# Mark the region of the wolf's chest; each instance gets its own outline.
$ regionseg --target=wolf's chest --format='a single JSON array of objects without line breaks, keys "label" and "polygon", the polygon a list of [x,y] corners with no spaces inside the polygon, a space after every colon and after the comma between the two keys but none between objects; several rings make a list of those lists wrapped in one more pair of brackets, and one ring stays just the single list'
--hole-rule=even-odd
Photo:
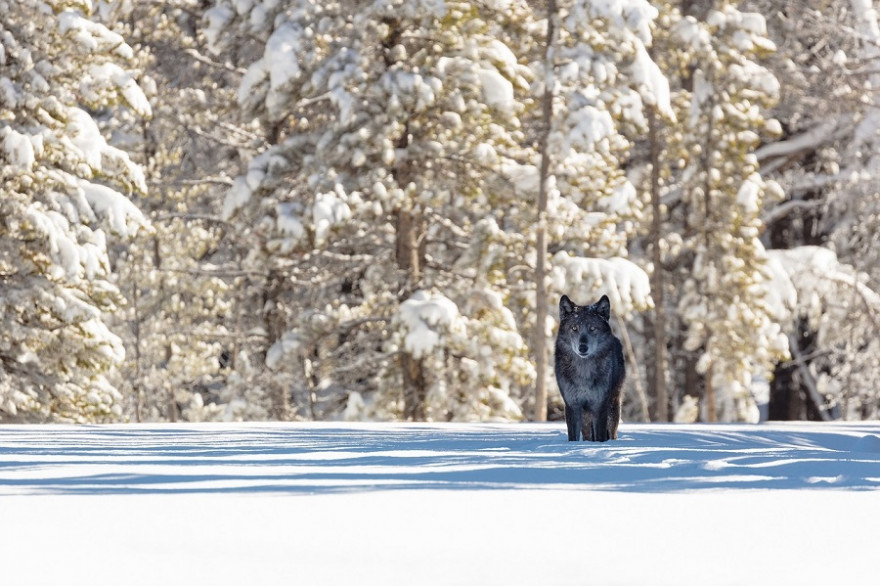
[{"label": "wolf's chest", "polygon": [[600,369],[593,361],[586,359],[576,359],[565,365],[557,375],[560,390],[567,403],[574,404],[594,403],[602,400],[607,393],[609,384],[607,373]]}]

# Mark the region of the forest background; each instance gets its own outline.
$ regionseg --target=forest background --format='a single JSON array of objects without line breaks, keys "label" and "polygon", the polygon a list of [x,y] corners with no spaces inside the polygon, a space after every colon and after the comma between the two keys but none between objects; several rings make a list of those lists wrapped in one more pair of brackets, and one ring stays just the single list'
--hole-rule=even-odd
[{"label": "forest background", "polygon": [[360,419],[403,420],[508,420],[558,418],[562,409],[550,366],[558,296],[564,292],[583,305],[609,294],[628,363],[623,419],[631,421],[757,421],[763,419],[873,419],[880,405],[880,225],[880,21],[871,1],[452,0],[0,0],[0,422]]}]

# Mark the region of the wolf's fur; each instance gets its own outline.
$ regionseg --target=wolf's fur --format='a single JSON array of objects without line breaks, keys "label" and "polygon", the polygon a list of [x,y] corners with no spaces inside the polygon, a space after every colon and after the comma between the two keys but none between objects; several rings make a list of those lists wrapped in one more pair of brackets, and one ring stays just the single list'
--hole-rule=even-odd
[{"label": "wolf's fur", "polygon": [[587,440],[592,441],[604,441],[617,438],[617,431],[620,419],[621,390],[625,376],[625,366],[621,343],[613,334],[609,325],[610,313],[610,302],[607,296],[603,296],[596,304],[579,307],[563,294],[560,301],[560,323],[555,346],[555,374],[564,402],[569,441]]}]

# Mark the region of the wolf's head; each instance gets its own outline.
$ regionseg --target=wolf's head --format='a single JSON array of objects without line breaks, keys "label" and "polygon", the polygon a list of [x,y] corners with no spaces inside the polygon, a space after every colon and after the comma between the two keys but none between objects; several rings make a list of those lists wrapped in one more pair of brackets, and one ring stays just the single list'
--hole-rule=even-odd
[{"label": "wolf's head", "polygon": [[610,315],[610,302],[607,296],[603,295],[594,305],[579,306],[574,303],[564,294],[560,300],[560,324],[558,334],[558,338],[565,343],[580,357],[586,357],[594,355],[606,344],[612,335],[609,323]]}]

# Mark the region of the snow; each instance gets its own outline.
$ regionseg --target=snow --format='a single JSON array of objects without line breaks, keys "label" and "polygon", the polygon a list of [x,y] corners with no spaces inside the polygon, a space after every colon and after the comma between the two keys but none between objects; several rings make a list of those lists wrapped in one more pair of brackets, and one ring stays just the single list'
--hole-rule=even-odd
[{"label": "snow", "polygon": [[[92,174],[97,173],[114,176],[120,176],[131,182],[134,188],[143,192],[147,190],[145,176],[141,167],[133,163],[127,153],[108,144],[102,135],[94,119],[86,112],[79,108],[70,108],[67,112],[68,119],[67,126],[67,136],[63,140],[66,147],[81,157],[91,170]],[[148,104],[143,107],[149,108]]]},{"label": "snow", "polygon": [[[13,82],[7,77],[0,77],[0,102],[6,103],[7,107],[14,108],[19,105],[20,93]],[[3,55],[2,44],[0,44],[0,57]],[[0,66],[4,65],[3,60],[0,59]]]},{"label": "snow", "polygon": [[497,63],[502,70],[509,72],[515,72],[518,67],[518,59],[512,50],[506,45],[500,41],[493,39],[484,47],[482,47],[482,55],[491,62]]},{"label": "snow", "polygon": [[254,95],[263,97],[258,88],[268,80],[269,75],[268,68],[268,63],[264,57],[256,61],[249,67],[243,77],[239,88],[237,92],[237,98],[240,105],[247,105]]},{"label": "snow", "polygon": [[105,216],[112,231],[124,237],[136,232],[138,227],[148,226],[148,222],[141,212],[127,197],[108,187],[82,180],[78,184],[87,200],[96,213]]},{"label": "snow", "polygon": [[229,220],[235,213],[239,209],[246,205],[249,201],[253,193],[247,182],[246,176],[239,176],[234,181],[226,195],[221,216],[225,220]]},{"label": "snow", "polygon": [[132,73],[126,71],[114,63],[103,63],[96,65],[91,65],[80,83],[80,89],[84,95],[96,100],[99,94],[98,88],[109,86],[118,88],[126,102],[139,116],[152,117],[152,108],[144,93],[137,84]]},{"label": "snow", "polygon": [[267,64],[269,79],[269,93],[267,97],[267,107],[273,120],[277,119],[289,98],[283,91],[285,86],[299,78],[302,73],[297,56],[302,52],[302,44],[301,39],[303,32],[301,28],[291,23],[285,23],[273,32],[266,44],[265,58],[260,62]]},{"label": "snow", "polygon": [[320,244],[324,242],[332,228],[345,222],[351,218],[351,209],[338,193],[332,192],[317,195],[312,211],[313,220],[315,228],[315,241]]},{"label": "snow", "polygon": [[[820,246],[802,246],[791,249],[768,251],[769,256],[779,262],[796,288],[803,289],[801,294],[825,296],[839,295],[839,290],[832,288],[833,284],[840,284],[849,289],[856,287],[864,302],[873,307],[880,307],[880,295],[865,287],[851,266],[840,263],[834,251]],[[776,284],[785,285],[784,279],[779,279]],[[792,298],[790,291],[784,291],[788,298]]]},{"label": "snow", "polygon": [[36,160],[34,142],[37,137],[30,136],[20,133],[8,126],[5,126],[0,129],[0,149],[5,155],[5,159],[11,164],[28,171],[32,168]]},{"label": "snow", "polygon": [[598,205],[609,214],[617,214],[624,217],[628,211],[631,210],[638,200],[638,195],[634,186],[630,181],[623,181],[619,185],[615,186],[611,194],[604,196],[598,198]]},{"label": "snow", "polygon": [[623,29],[631,29],[642,42],[651,43],[651,25],[658,15],[658,10],[646,0],[593,0],[589,2],[577,3],[578,10],[572,10],[569,18],[583,18],[581,11],[588,7],[590,14],[593,18],[601,18],[607,20],[613,27]]},{"label": "snow", "polygon": [[234,11],[225,5],[217,4],[206,11],[204,19],[206,24],[203,30],[209,49],[216,54],[220,52],[221,48],[218,43],[222,40],[225,40],[224,29],[228,26],[235,16]]},{"label": "snow", "polygon": [[79,108],[71,108],[68,112],[67,134],[70,138],[71,144],[76,147],[86,164],[94,170],[100,171],[102,167],[102,155],[107,145],[94,119],[86,112]]},{"label": "snow", "polygon": [[781,89],[779,82],[775,75],[765,67],[751,61],[741,64],[737,64],[731,65],[730,70],[731,75],[745,86],[762,94],[775,98],[780,95]]},{"label": "snow", "polygon": [[302,337],[295,332],[287,332],[268,349],[266,359],[266,367],[273,371],[279,370],[283,365],[283,360],[291,360],[297,351],[302,347]]},{"label": "snow", "polygon": [[579,304],[592,303],[604,294],[609,296],[614,311],[627,316],[636,310],[652,307],[653,303],[650,294],[650,278],[644,270],[634,263],[622,257],[602,258],[589,258],[573,256],[564,250],[553,256],[553,276],[556,290],[566,292]]},{"label": "snow", "polygon": [[297,201],[293,203],[281,203],[276,205],[277,215],[276,223],[279,232],[288,236],[297,241],[304,237],[306,232],[299,215],[299,211],[301,207]]},{"label": "snow", "polygon": [[503,112],[510,112],[515,103],[514,96],[514,91],[512,83],[494,69],[478,67],[475,72],[480,81],[485,101],[489,105]]},{"label": "snow", "polygon": [[761,176],[756,173],[752,173],[743,183],[737,193],[737,202],[747,214],[757,214],[760,209],[760,189],[763,182]]},{"label": "snow", "polygon": [[586,151],[594,151],[597,143],[612,136],[616,132],[614,122],[609,112],[590,105],[581,108],[570,110],[567,114],[566,126],[569,130],[565,138],[565,148],[577,150],[579,146]]},{"label": "snow", "polygon": [[532,165],[519,163],[511,161],[501,165],[502,174],[508,179],[518,195],[530,195],[538,193],[540,182],[540,175],[538,167]]},{"label": "snow", "polygon": [[26,216],[37,232],[45,236],[49,244],[49,252],[58,265],[49,269],[54,277],[60,278],[65,276],[76,279],[81,271],[80,247],[72,236],[70,225],[64,216],[51,210],[45,211],[40,204],[34,203],[27,208]]},{"label": "snow", "polygon": [[420,359],[433,351],[445,333],[461,331],[463,326],[458,308],[452,300],[438,293],[423,291],[417,291],[408,299],[400,305],[395,321],[403,326],[406,332],[403,342],[405,350],[415,358]]},{"label": "snow", "polygon": [[4,551],[4,584],[31,585],[280,584],[505,584],[699,585],[861,583],[873,573],[880,508],[880,422],[856,424],[671,425],[622,424],[619,440],[601,444],[566,442],[563,424],[409,424],[297,423],[0,427],[0,551]]},{"label": "snow", "polygon": [[657,64],[653,61],[644,45],[640,41],[636,45],[636,54],[632,66],[633,77],[642,89],[646,102],[655,105],[659,112],[669,120],[675,123],[676,117],[671,106],[671,101],[669,83]]},{"label": "snow", "polygon": [[72,10],[64,10],[58,16],[58,23],[60,34],[70,34],[79,45],[90,51],[97,51],[103,48],[107,48],[120,57],[130,59],[134,58],[134,53],[130,46],[125,43],[122,36],[110,30],[102,24],[89,20],[76,11]]}]

